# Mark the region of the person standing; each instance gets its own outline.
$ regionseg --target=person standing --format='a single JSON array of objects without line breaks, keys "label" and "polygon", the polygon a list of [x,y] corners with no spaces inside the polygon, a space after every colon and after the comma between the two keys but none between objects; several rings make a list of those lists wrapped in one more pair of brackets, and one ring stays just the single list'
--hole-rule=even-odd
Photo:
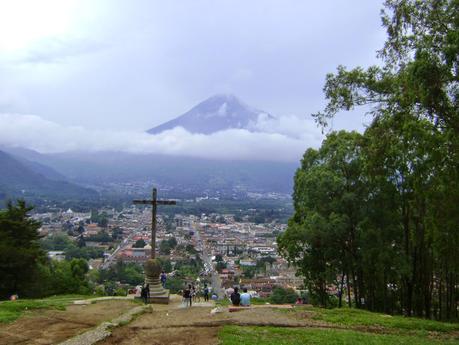
[{"label": "person standing", "polygon": [[162,285],[162,287],[165,288],[166,286],[167,276],[165,272],[166,271],[162,271],[161,276],[160,274],[160,278]]},{"label": "person standing", "polygon": [[191,294],[193,302],[196,302],[197,292],[196,288],[193,282],[191,289]]},{"label": "person standing", "polygon": [[183,297],[185,301],[185,305],[191,307],[192,305],[192,297],[191,288],[191,284],[189,284],[187,288],[186,287],[183,293]]},{"label": "person standing", "polygon": [[145,304],[147,304],[148,300],[147,293],[147,288],[148,284],[147,286],[142,286],[141,289],[141,297]]},{"label": "person standing", "polygon": [[245,288],[244,287],[243,292],[240,296],[240,302],[241,306],[250,306],[251,295],[247,292],[247,288]]},{"label": "person standing", "polygon": [[150,299],[150,291],[149,284],[147,284],[145,289],[146,291],[146,302],[144,303],[148,303]]},{"label": "person standing", "polygon": [[204,284],[204,300],[206,303],[209,299],[209,287],[208,289],[207,284]]}]

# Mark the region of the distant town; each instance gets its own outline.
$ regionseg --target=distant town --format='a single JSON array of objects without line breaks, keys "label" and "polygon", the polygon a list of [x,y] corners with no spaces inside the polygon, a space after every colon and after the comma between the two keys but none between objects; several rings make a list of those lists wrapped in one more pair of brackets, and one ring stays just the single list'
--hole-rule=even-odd
[{"label": "distant town", "polygon": [[[276,237],[286,229],[286,225],[275,219],[266,223],[250,215],[256,213],[256,209],[247,209],[243,215],[211,213],[198,215],[176,214],[171,215],[159,213],[157,217],[156,256],[160,258],[167,273],[169,288],[178,292],[186,282],[207,283],[220,298],[224,291],[235,286],[243,286],[248,288],[254,297],[268,298],[276,287],[302,289],[304,278],[296,276],[296,270],[289,266],[287,261],[278,254]],[[33,214],[33,218],[41,222],[40,232],[43,246],[48,249],[48,255],[51,259],[60,260],[82,257],[88,260],[90,270],[102,272],[112,270],[118,265],[136,266],[139,273],[151,254],[151,210],[147,207],[130,206],[118,211],[112,208],[104,208],[87,212],[76,212],[71,209]],[[111,290],[130,289],[134,280],[112,282]],[[99,279],[100,289],[107,289],[103,280]],[[195,269],[182,269],[187,266]]]}]

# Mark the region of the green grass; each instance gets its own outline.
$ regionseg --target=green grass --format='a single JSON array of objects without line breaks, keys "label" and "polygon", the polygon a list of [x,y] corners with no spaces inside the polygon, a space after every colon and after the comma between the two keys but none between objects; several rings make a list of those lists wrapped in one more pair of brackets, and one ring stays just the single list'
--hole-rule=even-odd
[{"label": "green grass", "polygon": [[380,345],[392,344],[405,345],[458,344],[458,341],[450,340],[437,340],[424,337],[401,335],[388,335],[376,334],[347,330],[318,329],[308,328],[289,328],[267,327],[254,327],[226,326],[219,331],[219,339],[223,345],[278,345],[311,344],[317,345],[326,344],[330,345],[345,344],[351,344]]},{"label": "green grass", "polygon": [[351,326],[378,326],[388,328],[394,328],[406,330],[444,332],[459,331],[459,323],[449,323],[423,319],[413,317],[393,316],[356,309],[348,308],[322,309],[324,308],[309,308],[295,308],[294,311],[309,311],[313,312],[312,319],[325,321],[330,323]]},{"label": "green grass", "polygon": [[86,298],[89,296],[73,295],[61,295],[57,296],[54,296],[43,299],[28,299],[13,301],[5,301],[0,303],[0,323],[5,323],[12,322],[19,318],[24,312],[32,310],[43,309],[51,309],[64,310],[67,305],[73,301],[79,299]]}]

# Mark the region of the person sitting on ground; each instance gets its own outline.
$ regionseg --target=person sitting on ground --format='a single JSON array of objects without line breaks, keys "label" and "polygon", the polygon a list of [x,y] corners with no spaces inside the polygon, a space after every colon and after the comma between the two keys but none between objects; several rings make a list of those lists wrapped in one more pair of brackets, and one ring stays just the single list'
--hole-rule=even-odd
[{"label": "person sitting on ground", "polygon": [[235,306],[239,306],[240,304],[240,295],[238,291],[238,287],[235,287],[233,292],[230,297],[233,305]]},{"label": "person sitting on ground", "polygon": [[245,288],[244,287],[243,292],[240,296],[240,302],[241,306],[250,306],[251,295],[247,292],[247,288]]},{"label": "person sitting on ground", "polygon": [[302,305],[303,303],[303,301],[301,297],[298,297],[295,303],[297,305]]}]

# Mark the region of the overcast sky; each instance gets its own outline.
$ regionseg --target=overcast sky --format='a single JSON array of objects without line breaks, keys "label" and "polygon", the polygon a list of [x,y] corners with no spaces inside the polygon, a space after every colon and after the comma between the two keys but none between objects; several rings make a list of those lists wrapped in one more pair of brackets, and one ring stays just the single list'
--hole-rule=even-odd
[{"label": "overcast sky", "polygon": [[[308,120],[310,113],[318,111],[324,103],[322,89],[326,73],[334,71],[340,63],[349,67],[376,64],[376,52],[382,45],[385,36],[380,19],[381,0],[353,0],[294,1],[244,0],[221,1],[83,0],[74,1],[58,0],[0,0],[0,113],[5,121],[25,122],[32,115],[41,121],[58,127],[63,131],[71,125],[98,131],[143,131],[182,114],[197,103],[216,93],[233,93],[250,105],[279,116],[296,116]],[[362,129],[362,111],[349,115],[340,115],[334,122],[334,128]]]}]

